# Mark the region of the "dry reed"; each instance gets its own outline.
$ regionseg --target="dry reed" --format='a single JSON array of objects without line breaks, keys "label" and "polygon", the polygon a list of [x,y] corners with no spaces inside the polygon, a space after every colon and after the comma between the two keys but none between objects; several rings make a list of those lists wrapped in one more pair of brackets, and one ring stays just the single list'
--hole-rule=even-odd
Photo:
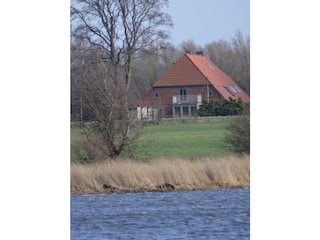
[{"label": "dry reed", "polygon": [[95,193],[126,192],[161,191],[172,190],[195,190],[214,189],[244,187],[250,187],[250,160],[248,155],[232,156],[217,158],[204,158],[196,161],[192,161],[180,159],[160,159],[155,161],[147,162],[128,160],[122,160],[107,162],[94,163],[85,165],[75,164],[71,164],[71,194],[86,194]]}]

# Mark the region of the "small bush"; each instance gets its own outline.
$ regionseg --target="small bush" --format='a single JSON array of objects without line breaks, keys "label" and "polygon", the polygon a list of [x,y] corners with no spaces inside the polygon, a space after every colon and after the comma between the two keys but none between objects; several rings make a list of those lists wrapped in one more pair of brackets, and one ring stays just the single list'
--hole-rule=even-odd
[{"label": "small bush", "polygon": [[232,119],[227,127],[227,134],[224,141],[231,145],[234,151],[239,152],[243,152],[250,153],[250,115],[249,114],[245,115],[238,116]]},{"label": "small bush", "polygon": [[234,115],[238,115],[243,113],[246,107],[241,98],[240,97],[237,101],[233,99],[229,98],[229,100],[225,100],[225,99],[221,100],[217,100],[208,102],[207,100],[204,100],[199,110],[199,116],[203,117],[204,116],[223,116]]}]

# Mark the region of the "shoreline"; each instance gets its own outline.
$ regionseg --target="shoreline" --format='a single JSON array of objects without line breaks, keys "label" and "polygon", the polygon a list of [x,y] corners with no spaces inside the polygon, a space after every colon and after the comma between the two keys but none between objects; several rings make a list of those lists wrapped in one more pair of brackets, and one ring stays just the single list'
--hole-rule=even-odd
[{"label": "shoreline", "polygon": [[71,164],[71,184],[70,189],[71,195],[104,194],[138,193],[151,192],[187,191],[206,190],[215,190],[237,188],[250,188],[250,158],[247,154],[240,156],[231,156],[216,158],[206,158],[193,161],[182,159],[161,159],[148,162],[144,162],[131,160],[122,160],[85,164]]},{"label": "shoreline", "polygon": [[78,193],[76,192],[71,193],[71,196],[75,196],[92,195],[99,195],[112,194],[116,194],[141,193],[161,192],[165,193],[168,192],[176,192],[195,191],[199,191],[214,190],[218,190],[237,189],[250,189],[250,186],[226,186],[224,187],[211,187],[203,188],[195,189],[197,188],[191,189],[182,189],[184,188],[173,190],[161,190],[153,189],[149,190],[143,189],[139,190],[131,189],[117,189],[112,191],[108,190],[104,191],[90,192],[85,193],[81,192]]}]

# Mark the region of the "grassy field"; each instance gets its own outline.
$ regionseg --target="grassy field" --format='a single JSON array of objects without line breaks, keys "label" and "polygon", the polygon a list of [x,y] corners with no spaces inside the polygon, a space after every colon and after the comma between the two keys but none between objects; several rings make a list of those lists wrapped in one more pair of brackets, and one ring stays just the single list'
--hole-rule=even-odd
[{"label": "grassy field", "polygon": [[[201,122],[196,122],[190,121],[186,122],[182,121],[168,121],[158,125],[150,125],[143,128],[142,134],[137,143],[137,147],[134,151],[134,158],[138,160],[148,160],[162,158],[173,158],[196,159],[207,157],[212,157],[223,156],[232,154],[232,150],[230,146],[224,143],[223,139],[226,133],[226,129],[225,128],[228,123],[227,118],[215,118],[211,119],[206,119]],[[84,137],[80,135],[80,130],[76,128],[71,128],[71,145],[78,145],[84,141]],[[71,150],[71,159],[73,162],[77,161],[77,156]],[[129,157],[124,154],[120,157],[125,158]]]},{"label": "grassy field", "polygon": [[156,191],[171,191],[194,190],[216,189],[227,188],[250,187],[250,162],[248,154],[240,156],[233,156],[213,158],[204,158],[192,161],[179,158],[167,160],[161,159],[148,162],[129,160],[106,161],[88,164],[71,164],[71,194],[111,193],[135,192]]},{"label": "grassy field", "polygon": [[223,139],[226,133],[225,127],[227,123],[225,122],[208,122],[206,123],[183,123],[163,125],[156,125],[145,127],[142,135],[138,143],[139,148],[135,152],[136,158],[141,160],[161,158],[159,157],[172,158],[179,157],[189,159],[194,159],[211,156],[222,156],[230,153],[230,147],[223,142]]}]

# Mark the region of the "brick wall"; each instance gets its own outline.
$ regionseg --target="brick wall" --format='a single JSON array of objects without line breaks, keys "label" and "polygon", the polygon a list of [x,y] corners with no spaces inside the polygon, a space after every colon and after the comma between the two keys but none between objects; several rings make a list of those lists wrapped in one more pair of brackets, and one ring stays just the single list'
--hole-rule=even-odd
[{"label": "brick wall", "polygon": [[[143,104],[146,105],[161,109],[162,116],[160,117],[172,117],[172,96],[176,96],[180,95],[180,89],[182,88],[186,89],[187,95],[202,95],[202,99],[206,99],[207,97],[207,87],[208,86],[205,85],[201,86],[191,86],[169,87],[155,87],[150,91],[148,93],[144,98],[143,100]],[[216,92],[212,86],[209,86],[209,91],[213,92],[212,93],[212,96],[210,96],[209,100],[212,100],[221,99],[221,96]]]}]

